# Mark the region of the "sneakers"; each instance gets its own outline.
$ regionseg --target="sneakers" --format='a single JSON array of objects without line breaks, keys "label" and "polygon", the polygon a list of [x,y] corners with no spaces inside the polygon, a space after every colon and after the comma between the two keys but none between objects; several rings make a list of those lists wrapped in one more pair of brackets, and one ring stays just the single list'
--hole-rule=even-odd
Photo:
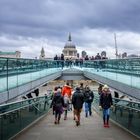
[{"label": "sneakers", "polygon": [[60,124],[60,121],[58,120],[59,121],[55,120],[54,123],[55,124]]},{"label": "sneakers", "polygon": [[78,121],[76,121],[76,126],[79,126],[80,124],[80,122]]},{"label": "sneakers", "polygon": [[57,121],[55,119],[54,124],[57,124]]},{"label": "sneakers", "polygon": [[91,111],[89,115],[92,116],[92,112]]},{"label": "sneakers", "polygon": [[106,124],[106,127],[109,128],[110,127],[109,124]]},{"label": "sneakers", "polygon": [[80,125],[79,124],[79,121],[76,121],[76,126]]},{"label": "sneakers", "polygon": [[64,117],[64,120],[67,120],[67,117]]}]

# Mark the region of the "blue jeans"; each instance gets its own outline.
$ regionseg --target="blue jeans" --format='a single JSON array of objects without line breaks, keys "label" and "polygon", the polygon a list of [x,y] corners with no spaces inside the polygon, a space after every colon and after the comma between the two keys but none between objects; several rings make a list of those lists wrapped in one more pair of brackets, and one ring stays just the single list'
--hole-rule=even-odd
[{"label": "blue jeans", "polygon": [[104,115],[106,119],[108,114],[109,116],[110,114],[110,108],[106,109],[103,109],[103,117]]},{"label": "blue jeans", "polygon": [[104,124],[107,123],[107,125],[109,121],[110,109],[110,108],[106,109],[103,109],[103,118]]},{"label": "blue jeans", "polygon": [[86,118],[88,115],[88,111],[89,113],[90,117],[92,114],[91,107],[92,103],[91,102],[89,103],[85,102],[85,108]]}]

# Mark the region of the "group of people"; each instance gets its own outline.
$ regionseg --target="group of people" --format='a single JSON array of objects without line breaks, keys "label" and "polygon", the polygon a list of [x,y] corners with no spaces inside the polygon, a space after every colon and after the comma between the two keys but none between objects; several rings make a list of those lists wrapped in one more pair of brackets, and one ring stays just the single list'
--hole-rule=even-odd
[{"label": "group of people", "polygon": [[67,114],[68,110],[72,110],[71,103],[72,89],[69,84],[68,82],[63,88],[59,87],[55,87],[53,95],[52,103],[51,105],[53,108],[53,114],[55,115],[55,119],[54,123],[57,124],[61,123],[60,122],[61,115],[64,111],[64,120],[68,119],[67,118]]},{"label": "group of people", "polygon": [[[94,94],[93,92],[87,84],[84,88],[83,83],[79,84],[81,85],[76,86],[75,90],[72,93],[72,89],[68,82],[63,88],[57,87],[55,88],[53,96],[52,104],[53,110],[55,117],[54,123],[57,124],[59,124],[60,123],[61,115],[64,111],[64,120],[67,120],[67,115],[68,111],[72,110],[72,105],[73,107],[73,119],[74,119],[76,123],[76,127],[80,125],[80,116],[84,103],[85,117],[92,116],[92,103],[94,99]],[[110,108],[113,103],[112,102],[112,97],[109,89],[107,85],[106,85],[102,88],[102,92],[100,95],[100,99],[99,104],[100,106],[103,110],[103,119],[104,127],[109,127],[109,116]]]}]

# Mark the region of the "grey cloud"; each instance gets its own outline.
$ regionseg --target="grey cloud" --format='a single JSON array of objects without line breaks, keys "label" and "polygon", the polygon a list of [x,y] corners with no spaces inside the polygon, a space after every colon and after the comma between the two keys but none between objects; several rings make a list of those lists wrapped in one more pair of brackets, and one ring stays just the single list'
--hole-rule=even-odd
[{"label": "grey cloud", "polygon": [[38,36],[36,37],[45,36],[58,36],[58,35],[62,36],[66,32],[72,31],[73,32],[77,30],[82,28],[87,27],[94,29],[99,28],[106,28],[109,30],[124,30],[138,32],[140,31],[140,7],[139,0],[105,0],[107,1],[101,0],[73,0],[69,1],[63,0],[29,0],[31,1],[25,0],[0,0],[0,34],[12,34],[24,36]]},{"label": "grey cloud", "polygon": [[[72,38],[76,45],[83,47],[85,50],[87,46],[88,47],[95,46],[101,49],[109,46],[113,48],[114,47],[113,32],[130,32],[134,32],[139,34],[140,30],[140,4],[139,0],[69,0],[71,1],[65,0],[0,0],[0,37],[6,36],[7,40],[5,41],[0,38],[0,49],[3,49],[4,47],[11,48],[9,47],[17,48],[25,46],[27,47],[31,44],[30,40],[28,46],[28,38],[32,38],[39,41],[38,44],[42,42],[42,38],[48,39],[50,44],[56,46],[60,47],[67,39],[68,32],[72,32]],[[127,43],[125,39],[119,45],[124,48],[124,50],[128,48],[130,50],[133,43],[128,41]],[[134,42],[137,50],[139,44]],[[22,44],[22,41],[25,41],[25,44]],[[104,30],[107,31],[104,34]],[[110,35],[112,37],[106,37]],[[94,30],[94,32],[91,31]]]}]

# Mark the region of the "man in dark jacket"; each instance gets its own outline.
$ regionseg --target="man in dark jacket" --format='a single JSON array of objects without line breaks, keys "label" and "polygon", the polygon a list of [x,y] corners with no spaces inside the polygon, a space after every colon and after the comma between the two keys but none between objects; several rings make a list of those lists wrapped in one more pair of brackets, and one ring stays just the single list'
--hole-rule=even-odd
[{"label": "man in dark jacket", "polygon": [[94,95],[92,91],[90,90],[89,86],[86,86],[84,92],[85,108],[85,117],[88,117],[88,111],[90,116],[92,115],[92,109],[91,108],[94,97]]},{"label": "man in dark jacket", "polygon": [[104,85],[103,90],[102,88],[102,92],[100,96],[100,106],[102,107],[103,111],[103,119],[104,127],[109,127],[109,121],[110,111],[110,107],[113,105],[111,93],[107,85]]},{"label": "man in dark jacket", "polygon": [[81,88],[77,87],[75,92],[74,93],[72,97],[72,102],[74,109],[74,113],[77,127],[79,124],[80,126],[80,113],[81,113],[84,101],[84,97],[82,93],[81,94],[80,89]]}]

